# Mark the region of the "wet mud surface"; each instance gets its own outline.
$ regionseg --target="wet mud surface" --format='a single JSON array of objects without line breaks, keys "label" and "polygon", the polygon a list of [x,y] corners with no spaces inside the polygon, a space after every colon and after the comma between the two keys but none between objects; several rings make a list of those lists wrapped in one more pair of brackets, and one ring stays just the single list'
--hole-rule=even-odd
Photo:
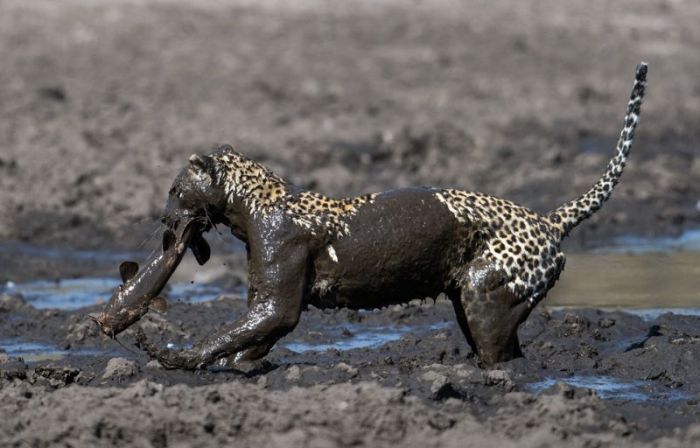
[{"label": "wet mud surface", "polygon": [[[119,337],[119,342],[105,338],[83,314],[99,307],[69,311],[32,308],[20,296],[2,295],[0,303],[0,389],[0,429],[7,444],[42,446],[77,443],[123,446],[135,443],[165,446],[176,443],[234,443],[238,446],[370,445],[451,446],[466,443],[476,446],[540,446],[565,442],[575,446],[695,446],[700,440],[700,376],[700,317],[669,314],[645,316],[588,309],[538,309],[519,332],[526,358],[497,365],[494,369],[482,370],[456,326],[451,305],[443,299],[367,312],[307,310],[298,328],[278,344],[265,360],[238,370],[216,369],[195,372],[167,371],[136,349],[130,330]],[[224,296],[212,301],[196,303],[175,302],[166,314],[148,313],[141,326],[153,341],[178,347],[188,346],[218,325],[245,312],[245,300],[236,296]]]},{"label": "wet mud surface", "polygon": [[[506,197],[543,213],[580,194],[596,180],[612,153],[636,63],[650,62],[649,92],[628,167],[611,201],[564,244],[569,251],[624,243],[642,247],[650,236],[663,235],[672,249],[700,226],[700,162],[697,97],[700,88],[700,10],[695,1],[531,2],[386,2],[327,3],[314,0],[249,2],[111,1],[99,3],[7,0],[0,3],[0,279],[0,443],[9,446],[366,446],[700,446],[700,316],[539,308],[520,330],[525,358],[482,371],[459,331],[450,305],[442,300],[369,312],[309,310],[298,327],[260,363],[238,371],[166,372],[135,348],[128,332],[115,341],[104,338],[84,315],[102,308],[89,297],[67,304],[85,276],[96,280],[89,291],[114,285],[119,261],[147,259],[160,244],[160,215],[171,181],[190,155],[227,142],[297,184],[331,195],[346,196],[416,184],[471,189]],[[164,316],[150,312],[141,324],[150,337],[163,344],[186,346],[244,311],[245,265],[241,248],[228,236],[210,235],[214,257],[202,272],[178,271],[167,293],[193,302],[175,302]],[[615,301],[610,289],[603,294],[578,295],[568,303],[587,304]],[[653,307],[678,306],[662,287]],[[56,281],[67,298],[58,310]],[[629,260],[615,259],[609,270],[621,270]],[[652,277],[655,292],[669,277]]]}]

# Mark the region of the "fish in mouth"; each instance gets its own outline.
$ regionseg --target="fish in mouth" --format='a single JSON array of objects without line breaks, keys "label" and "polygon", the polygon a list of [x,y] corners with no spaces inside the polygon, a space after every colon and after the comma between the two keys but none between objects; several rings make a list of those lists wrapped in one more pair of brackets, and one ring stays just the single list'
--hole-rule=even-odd
[{"label": "fish in mouth", "polygon": [[136,322],[152,308],[161,311],[166,309],[165,299],[159,295],[178,266],[187,248],[191,249],[200,265],[206,263],[210,256],[210,247],[202,235],[203,227],[200,220],[196,219],[176,221],[163,232],[162,245],[162,252],[141,270],[137,263],[132,261],[126,261],[120,264],[119,269],[121,278],[123,283],[116,287],[103,311],[97,315],[87,315],[91,319],[97,323],[101,331],[112,338],[127,329]]}]

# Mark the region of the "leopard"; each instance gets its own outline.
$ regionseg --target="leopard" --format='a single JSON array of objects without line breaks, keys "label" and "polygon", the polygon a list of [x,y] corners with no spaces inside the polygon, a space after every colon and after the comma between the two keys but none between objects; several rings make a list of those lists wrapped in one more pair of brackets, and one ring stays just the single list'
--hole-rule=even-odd
[{"label": "leopard", "polygon": [[543,215],[508,200],[477,192],[433,187],[407,187],[354,197],[337,199],[290,184],[268,168],[225,145],[206,155],[193,154],[172,184],[162,221],[170,229],[195,221],[203,223],[198,231],[203,233],[220,224],[230,227],[231,233],[245,244],[249,272],[248,311],[188,348],[170,348],[151,343],[141,330],[137,337],[142,348],[165,367],[193,370],[215,365],[232,366],[264,358],[278,340],[296,328],[302,312],[310,306],[322,308],[374,309],[444,294],[451,303],[460,329],[481,366],[489,366],[523,356],[516,331],[557,282],[566,264],[560,244],[576,226],[596,212],[609,199],[625,168],[636,130],[645,93],[648,65],[643,62],[636,67],[635,80],[614,154],[600,178],[584,194]]}]

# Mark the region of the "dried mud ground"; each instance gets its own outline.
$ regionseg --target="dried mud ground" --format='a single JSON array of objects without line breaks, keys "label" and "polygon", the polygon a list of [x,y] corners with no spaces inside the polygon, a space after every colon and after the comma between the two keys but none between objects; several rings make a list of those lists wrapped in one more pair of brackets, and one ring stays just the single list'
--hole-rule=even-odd
[{"label": "dried mud ground", "polygon": [[[296,183],[337,197],[409,185],[452,186],[498,194],[543,212],[579,194],[597,178],[611,154],[636,65],[641,59],[650,62],[650,86],[630,163],[611,203],[574,233],[565,248],[577,250],[607,243],[622,235],[672,235],[700,226],[700,133],[700,76],[700,3],[690,0],[641,2],[479,1],[210,1],[206,2],[115,0],[101,2],[0,0],[0,282],[105,274],[89,254],[146,252],[158,243],[151,239],[171,180],[192,152],[203,152],[220,143],[230,143]],[[629,314],[584,310],[555,311],[539,308],[520,331],[525,358],[482,371],[456,328],[450,307],[443,300],[365,313],[308,311],[299,328],[270,354],[266,363],[241,371],[185,373],[162,370],[133,348],[130,334],[120,338],[126,348],[100,337],[83,316],[94,309],[63,311],[34,309],[18,296],[0,295],[0,337],[4,339],[51,342],[60,356],[24,360],[0,352],[0,444],[11,446],[261,446],[699,446],[700,318],[665,315],[649,322]],[[244,310],[244,300],[228,296],[206,304],[176,303],[165,316],[148,315],[145,330],[164,343],[190,343]],[[409,328],[400,337],[377,348],[295,353],[286,344],[327,343],[353,338],[356,325]],[[42,262],[19,256],[41,246],[79,252],[81,262]],[[590,390],[590,378],[607,378],[613,389]],[[245,271],[238,256],[228,268]]]}]

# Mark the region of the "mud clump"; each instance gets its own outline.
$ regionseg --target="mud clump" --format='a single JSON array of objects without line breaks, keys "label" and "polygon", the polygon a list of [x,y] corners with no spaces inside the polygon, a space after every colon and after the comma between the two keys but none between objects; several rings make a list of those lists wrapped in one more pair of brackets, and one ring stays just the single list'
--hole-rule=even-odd
[{"label": "mud clump", "polygon": [[16,379],[23,380],[27,379],[27,366],[22,359],[12,358],[5,354],[0,352],[0,381],[11,381]]},{"label": "mud clump", "polygon": [[134,361],[123,358],[111,358],[108,362],[103,375],[102,378],[105,379],[124,380],[136,376],[139,372],[139,367]]}]

